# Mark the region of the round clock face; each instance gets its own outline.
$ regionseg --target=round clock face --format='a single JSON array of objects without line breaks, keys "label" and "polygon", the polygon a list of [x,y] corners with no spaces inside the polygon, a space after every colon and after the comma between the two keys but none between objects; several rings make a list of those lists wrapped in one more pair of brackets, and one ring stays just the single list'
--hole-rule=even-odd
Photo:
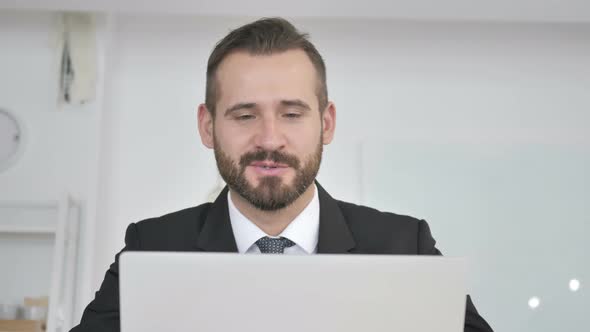
[{"label": "round clock face", "polygon": [[0,109],[0,172],[11,166],[16,160],[20,151],[22,143],[22,135],[21,128],[15,117],[6,111]]}]

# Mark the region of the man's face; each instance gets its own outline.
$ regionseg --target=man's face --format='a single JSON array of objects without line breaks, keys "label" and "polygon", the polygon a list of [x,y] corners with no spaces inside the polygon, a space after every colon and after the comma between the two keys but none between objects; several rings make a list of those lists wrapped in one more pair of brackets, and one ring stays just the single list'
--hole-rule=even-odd
[{"label": "man's face", "polygon": [[227,56],[217,69],[217,99],[215,120],[209,118],[199,110],[200,130],[208,131],[200,126],[210,122],[211,137],[201,135],[205,145],[212,144],[220,173],[231,189],[258,208],[264,210],[277,210],[289,205],[307,189],[316,177],[320,166],[323,144],[328,144],[332,137],[334,112],[333,105],[329,105],[328,124],[331,131],[326,132],[322,124],[327,117],[320,112],[316,93],[317,79],[315,68],[305,53],[299,49],[270,55],[251,55],[245,52],[236,52]]}]

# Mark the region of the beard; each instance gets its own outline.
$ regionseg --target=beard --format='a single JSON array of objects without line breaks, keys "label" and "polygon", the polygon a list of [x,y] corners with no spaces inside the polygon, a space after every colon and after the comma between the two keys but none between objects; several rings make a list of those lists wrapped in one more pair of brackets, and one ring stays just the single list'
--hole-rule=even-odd
[{"label": "beard", "polygon": [[[315,152],[307,158],[306,163],[302,165],[301,161],[295,156],[284,152],[259,150],[243,154],[237,163],[222,151],[215,135],[214,153],[220,174],[229,187],[258,209],[266,211],[275,211],[287,207],[302,195],[313,182],[318,174],[323,150],[323,146],[321,137]],[[295,170],[295,176],[292,184],[285,184],[280,176],[267,176],[261,177],[256,187],[249,183],[245,176],[246,167],[256,161],[270,161],[287,165]]]}]

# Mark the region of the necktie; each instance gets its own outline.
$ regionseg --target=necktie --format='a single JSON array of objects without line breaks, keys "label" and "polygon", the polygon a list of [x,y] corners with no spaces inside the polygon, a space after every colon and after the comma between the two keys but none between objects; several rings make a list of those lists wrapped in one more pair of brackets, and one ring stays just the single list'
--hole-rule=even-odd
[{"label": "necktie", "polygon": [[295,245],[293,241],[283,237],[277,238],[271,238],[266,236],[261,238],[254,243],[259,247],[261,253],[279,254],[283,254],[285,248]]}]

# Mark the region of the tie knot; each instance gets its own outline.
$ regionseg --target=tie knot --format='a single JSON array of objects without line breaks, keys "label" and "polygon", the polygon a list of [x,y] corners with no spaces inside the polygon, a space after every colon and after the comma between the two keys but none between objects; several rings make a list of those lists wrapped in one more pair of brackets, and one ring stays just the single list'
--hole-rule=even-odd
[{"label": "tie knot", "polygon": [[278,254],[282,254],[285,248],[295,245],[293,241],[283,237],[277,238],[271,238],[266,236],[259,239],[256,243],[262,253]]}]

